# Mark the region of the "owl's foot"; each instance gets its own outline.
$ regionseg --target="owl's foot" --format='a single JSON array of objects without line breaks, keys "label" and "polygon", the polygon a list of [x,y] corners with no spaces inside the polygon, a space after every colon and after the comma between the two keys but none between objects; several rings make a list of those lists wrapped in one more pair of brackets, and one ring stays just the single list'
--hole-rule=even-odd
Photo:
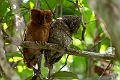
[{"label": "owl's foot", "polygon": [[37,43],[40,44],[44,45],[48,42],[37,41],[35,41],[36,45]]},{"label": "owl's foot", "polygon": [[43,42],[39,41],[35,41],[36,45],[37,43],[40,44]]}]

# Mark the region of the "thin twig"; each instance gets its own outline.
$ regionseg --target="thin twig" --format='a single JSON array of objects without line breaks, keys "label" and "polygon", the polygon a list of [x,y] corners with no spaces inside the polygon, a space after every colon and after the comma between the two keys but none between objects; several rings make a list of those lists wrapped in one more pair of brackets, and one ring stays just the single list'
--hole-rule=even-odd
[{"label": "thin twig", "polygon": [[36,7],[34,7],[40,9],[41,4],[40,1],[41,0],[37,0],[36,3]]},{"label": "thin twig", "polygon": [[107,67],[103,72],[99,78],[98,80],[100,80],[104,74],[106,70],[108,70],[110,66],[113,62],[111,60]]},{"label": "thin twig", "polygon": [[82,40],[84,40],[84,36],[86,29],[86,27],[82,21],[82,28],[83,26],[82,35]]},{"label": "thin twig", "polygon": [[58,72],[62,69],[67,65],[67,62],[69,55],[67,55],[66,60],[64,64],[59,70]]},{"label": "thin twig", "polygon": [[46,3],[48,7],[51,11],[53,15],[53,18],[56,19],[55,15],[49,5],[47,1],[45,0]]},{"label": "thin twig", "polygon": [[92,20],[84,23],[85,25],[95,21],[98,19],[94,19],[96,20]]},{"label": "thin twig", "polygon": [[99,43],[94,44],[91,48],[86,51],[88,51],[92,50],[94,48],[103,41],[108,37],[106,37],[101,40],[97,42]]},{"label": "thin twig", "polygon": [[82,32],[82,40],[84,40],[84,36],[86,29],[86,27],[84,23],[83,16],[80,10],[80,8],[78,4],[78,0],[76,0],[76,5],[80,14],[80,16],[82,24],[83,29]]},{"label": "thin twig", "polygon": [[62,17],[62,2],[64,1],[60,0],[60,17]]},{"label": "thin twig", "polygon": [[[113,65],[113,61],[111,60],[108,65],[107,67],[103,72],[99,78],[99,80],[101,79],[105,72],[110,66],[112,63]],[[114,50],[112,47],[112,53],[113,55]],[[112,44],[110,41],[111,48],[112,46]]]}]

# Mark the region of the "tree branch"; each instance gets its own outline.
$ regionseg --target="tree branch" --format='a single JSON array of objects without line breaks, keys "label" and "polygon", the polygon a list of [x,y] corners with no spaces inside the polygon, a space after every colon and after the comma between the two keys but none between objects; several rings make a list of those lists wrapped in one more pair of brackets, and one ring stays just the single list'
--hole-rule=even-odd
[{"label": "tree branch", "polygon": [[7,76],[6,75],[3,70],[1,66],[0,67],[0,72],[2,76],[4,79],[5,80],[9,80],[11,79]]},{"label": "tree branch", "polygon": [[21,47],[30,48],[35,48],[40,49],[40,48],[44,49],[53,50],[60,52],[64,52],[66,54],[73,55],[81,57],[92,58],[102,59],[109,60],[117,60],[114,54],[102,54],[94,52],[82,51],[73,49],[69,48],[71,49],[63,48],[65,49],[60,49],[58,45],[57,44],[45,43],[44,44],[42,43],[31,42],[27,41],[23,41],[21,44]]},{"label": "tree branch", "polygon": [[[103,54],[94,52],[84,51],[77,50],[73,49],[69,48],[71,49],[63,48],[65,49],[60,49],[58,45],[57,44],[47,43],[41,43],[35,42],[25,41],[21,42],[19,39],[15,38],[16,39],[11,38],[7,38],[6,36],[5,41],[5,42],[9,42],[7,43],[13,42],[12,39],[13,41],[14,39],[14,43],[11,43],[11,44],[23,47],[28,48],[33,48],[42,49],[40,48],[45,49],[52,50],[60,52],[64,52],[66,54],[73,55],[81,57],[92,58],[102,59],[109,60],[118,60],[120,59],[116,58],[114,54]],[[20,44],[22,45],[19,45]]]}]

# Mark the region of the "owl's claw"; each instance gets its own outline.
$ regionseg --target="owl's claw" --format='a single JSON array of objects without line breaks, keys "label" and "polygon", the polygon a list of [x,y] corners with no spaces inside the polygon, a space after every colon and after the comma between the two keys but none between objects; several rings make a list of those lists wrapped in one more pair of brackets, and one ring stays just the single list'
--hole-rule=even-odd
[{"label": "owl's claw", "polygon": [[64,46],[65,50],[69,50],[69,47],[65,47]]},{"label": "owl's claw", "polygon": [[35,41],[36,45],[37,43],[40,44],[44,45],[48,42],[37,41]]},{"label": "owl's claw", "polygon": [[43,46],[44,45],[48,42],[42,42]]},{"label": "owl's claw", "polygon": [[37,43],[41,44],[43,42],[39,41],[35,41],[36,45]]}]

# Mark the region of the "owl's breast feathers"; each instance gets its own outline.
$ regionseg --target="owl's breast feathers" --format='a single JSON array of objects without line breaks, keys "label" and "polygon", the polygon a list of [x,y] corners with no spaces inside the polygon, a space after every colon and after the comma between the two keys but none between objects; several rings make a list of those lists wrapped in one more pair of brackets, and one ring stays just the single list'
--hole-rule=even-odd
[{"label": "owl's breast feathers", "polygon": [[[38,24],[37,25],[35,24],[31,21],[28,26],[25,32],[25,36],[24,41],[31,41],[35,42],[36,41],[47,42],[48,40],[50,28],[50,23],[47,23],[42,25]],[[34,26],[33,27],[33,25],[34,25]]]}]

